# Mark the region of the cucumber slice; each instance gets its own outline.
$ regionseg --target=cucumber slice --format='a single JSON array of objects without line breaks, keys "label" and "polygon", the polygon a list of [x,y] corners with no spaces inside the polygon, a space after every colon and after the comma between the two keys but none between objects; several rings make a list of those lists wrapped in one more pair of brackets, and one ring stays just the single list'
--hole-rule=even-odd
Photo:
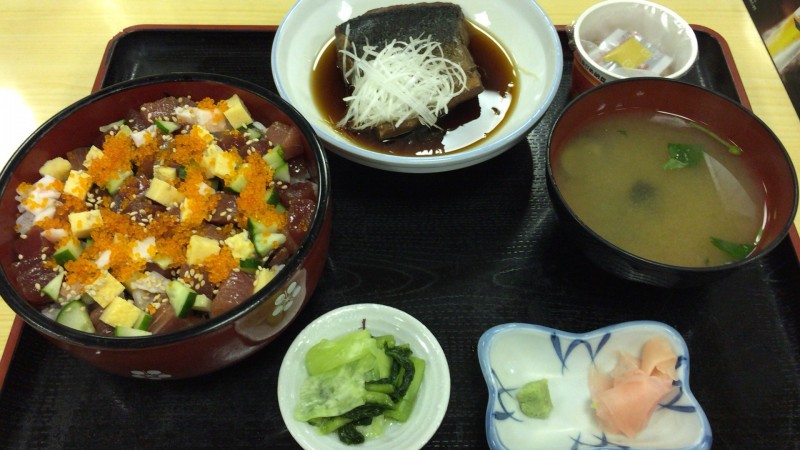
[{"label": "cucumber slice", "polygon": [[54,301],[58,299],[60,289],[66,272],[60,272],[41,289],[42,293]]},{"label": "cucumber slice", "polygon": [[56,318],[56,322],[71,328],[81,331],[91,333],[95,333],[95,328],[91,320],[85,304],[79,300],[74,300],[65,305],[61,310]]},{"label": "cucumber slice", "polygon": [[210,312],[211,306],[211,299],[205,295],[201,294],[198,294],[193,305],[192,309],[198,311],[206,312]]},{"label": "cucumber slice", "polygon": [[284,152],[281,145],[277,145],[271,149],[263,156],[263,160],[272,168],[274,169],[286,163],[284,156]]},{"label": "cucumber slice", "polygon": [[255,239],[255,236],[259,234],[277,232],[277,227],[273,225],[267,225],[253,218],[248,219],[247,229],[251,240]]},{"label": "cucumber slice", "polygon": [[115,122],[110,123],[106,125],[99,127],[99,131],[102,133],[106,133],[107,132],[118,128],[125,124],[125,121],[126,120],[122,119]]},{"label": "cucumber slice", "polygon": [[167,284],[166,293],[177,317],[182,318],[186,317],[191,310],[198,294],[186,284],[179,280],[172,280]]},{"label": "cucumber slice", "polygon": [[152,332],[140,329],[127,327],[123,326],[116,326],[114,329],[114,335],[117,337],[135,337],[148,336],[152,335]]},{"label": "cucumber slice", "polygon": [[286,183],[290,183],[291,177],[288,164],[284,163],[274,169],[273,179]]},{"label": "cucumber slice", "polygon": [[180,128],[179,124],[171,121],[161,120],[155,120],[155,124],[158,129],[162,132],[166,134],[171,134],[176,131]]},{"label": "cucumber slice", "polygon": [[77,260],[82,253],[83,249],[79,242],[75,239],[70,239],[67,243],[57,249],[53,255],[54,260],[57,264],[62,266],[68,262],[68,261]]},{"label": "cucumber slice", "polygon": [[124,124],[119,127],[118,135],[119,134],[127,136],[131,136],[132,132],[131,128],[128,125]]},{"label": "cucumber slice", "polygon": [[249,273],[254,273],[261,265],[260,260],[252,258],[248,258],[246,259],[241,259],[239,265],[240,269]]},{"label": "cucumber slice", "polygon": [[244,130],[244,135],[247,140],[257,140],[261,138],[262,136],[262,132],[256,128],[254,127],[249,127]]},{"label": "cucumber slice", "polygon": [[279,233],[265,233],[256,234],[253,240],[254,246],[258,254],[263,257],[269,255],[274,250],[278,248],[286,242],[286,235]]},{"label": "cucumber slice", "polygon": [[271,205],[276,206],[280,204],[280,196],[277,189],[271,187],[266,190],[265,195],[265,199],[266,203]]},{"label": "cucumber slice", "polygon": [[236,193],[240,193],[246,186],[248,181],[246,177],[241,173],[229,184],[228,188]]},{"label": "cucumber slice", "polygon": [[124,171],[118,171],[116,175],[108,180],[105,187],[108,192],[112,195],[116,194],[123,183],[126,179],[133,175],[132,171],[128,170]]},{"label": "cucumber slice", "polygon": [[147,330],[152,322],[153,316],[147,313],[143,312],[142,313],[137,320],[133,325],[133,328],[140,330]]}]

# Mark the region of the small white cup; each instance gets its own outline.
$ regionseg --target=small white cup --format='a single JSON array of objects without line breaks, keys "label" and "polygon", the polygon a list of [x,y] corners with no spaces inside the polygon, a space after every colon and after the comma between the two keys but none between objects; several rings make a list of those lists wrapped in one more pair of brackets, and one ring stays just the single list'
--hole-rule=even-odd
[{"label": "small white cup", "polygon": [[[696,36],[690,25],[673,11],[661,5],[645,0],[605,0],[584,11],[569,28],[570,44],[574,52],[571,95],[575,96],[599,84],[613,80],[638,76],[659,76],[667,78],[678,78],[686,74],[696,61],[698,54],[698,46]],[[648,49],[653,56],[641,67],[629,67],[604,61],[608,47],[620,35],[635,36],[637,45]]]}]

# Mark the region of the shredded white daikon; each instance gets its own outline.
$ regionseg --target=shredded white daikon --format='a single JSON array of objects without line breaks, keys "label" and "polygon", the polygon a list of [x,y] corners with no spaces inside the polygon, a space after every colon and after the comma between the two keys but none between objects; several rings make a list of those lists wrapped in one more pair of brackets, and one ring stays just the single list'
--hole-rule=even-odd
[{"label": "shredded white daikon", "polygon": [[352,94],[344,99],[347,105],[347,113],[337,126],[349,125],[351,129],[362,130],[391,122],[397,128],[406,120],[416,118],[425,126],[434,126],[438,117],[448,112],[448,103],[466,89],[467,75],[460,65],[444,57],[441,44],[428,38],[420,37],[404,42],[394,40],[382,49],[368,45],[362,47],[362,54],[358,55],[354,44],[352,51],[341,49],[342,59],[353,61],[353,66],[346,69],[345,76],[353,87]]}]

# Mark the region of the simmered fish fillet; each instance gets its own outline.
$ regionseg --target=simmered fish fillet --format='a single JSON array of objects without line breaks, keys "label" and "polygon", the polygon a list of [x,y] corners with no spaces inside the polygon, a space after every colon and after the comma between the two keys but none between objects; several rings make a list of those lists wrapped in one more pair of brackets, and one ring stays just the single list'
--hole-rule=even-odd
[{"label": "simmered fish fillet", "polygon": [[[442,45],[443,56],[461,67],[467,76],[465,90],[448,102],[449,109],[480,94],[484,89],[478,69],[468,49],[469,42],[468,25],[461,9],[458,5],[438,2],[391,6],[374,9],[339,25],[335,29],[335,39],[337,50],[357,48],[361,50],[366,44],[383,48],[394,40],[407,41],[411,38],[429,37]],[[379,125],[376,129],[379,138],[386,139],[405,133],[420,125],[419,119],[409,119],[398,127],[391,123]],[[343,67],[341,58],[337,58],[337,65],[344,73],[347,67],[353,67],[347,60]]]}]

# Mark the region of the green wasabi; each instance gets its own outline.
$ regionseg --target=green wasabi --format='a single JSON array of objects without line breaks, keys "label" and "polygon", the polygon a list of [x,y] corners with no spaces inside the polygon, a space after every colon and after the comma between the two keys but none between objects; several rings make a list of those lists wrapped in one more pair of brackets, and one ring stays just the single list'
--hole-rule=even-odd
[{"label": "green wasabi", "polygon": [[541,379],[526,384],[518,391],[516,397],[519,403],[522,413],[528,417],[532,418],[543,419],[547,418],[553,409],[553,405],[550,396],[548,387],[548,383],[546,379]]}]

